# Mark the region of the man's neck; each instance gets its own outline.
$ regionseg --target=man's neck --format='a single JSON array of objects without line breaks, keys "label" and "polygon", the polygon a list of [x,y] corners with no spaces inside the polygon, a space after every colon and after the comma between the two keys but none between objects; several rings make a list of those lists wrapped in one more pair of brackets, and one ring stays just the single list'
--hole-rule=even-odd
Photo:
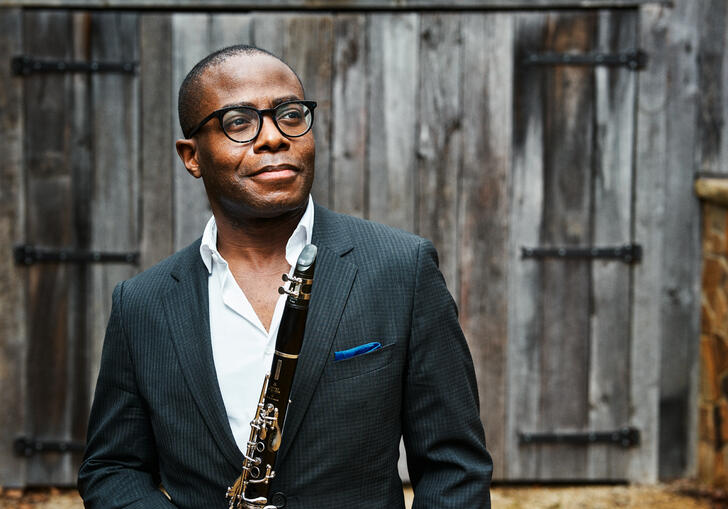
[{"label": "man's neck", "polygon": [[221,214],[214,214],[217,227],[217,247],[219,252],[228,263],[234,265],[241,264],[253,270],[265,271],[269,267],[279,267],[285,258],[285,250],[288,240],[299,223],[307,207],[304,207],[275,218],[253,218],[237,219],[233,221]]}]

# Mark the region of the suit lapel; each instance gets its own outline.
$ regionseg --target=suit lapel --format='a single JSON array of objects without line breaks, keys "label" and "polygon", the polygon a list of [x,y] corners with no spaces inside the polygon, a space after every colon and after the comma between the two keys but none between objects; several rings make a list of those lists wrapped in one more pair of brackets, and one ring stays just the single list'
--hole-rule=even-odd
[{"label": "suit lapel", "polygon": [[[284,458],[300,426],[331,350],[331,346],[358,269],[343,258],[353,247],[347,229],[339,225],[336,214],[316,205],[312,243],[319,247],[311,301],[303,344],[292,388],[292,402],[287,412],[283,442],[277,458],[278,464]],[[171,289],[164,297],[164,307],[181,368],[190,391],[212,435],[228,461],[237,469],[242,465],[243,457],[234,440],[217,379],[212,352],[209,322],[209,299],[207,287],[208,273],[199,255],[199,241],[187,250],[183,258],[171,274],[175,281]]]},{"label": "suit lapel", "polygon": [[230,427],[216,375],[212,352],[209,321],[209,299],[207,287],[208,272],[199,255],[199,241],[187,251],[185,257],[171,275],[176,281],[172,288],[164,297],[164,306],[172,337],[183,375],[206,424],[222,452],[235,468],[240,468],[243,457],[236,444]]},{"label": "suit lapel", "polygon": [[357,267],[341,257],[353,249],[347,231],[338,227],[336,215],[316,205],[312,242],[318,249],[311,300],[303,343],[291,392],[291,403],[287,411],[282,444],[277,459],[278,465],[282,461],[295,438],[331,350],[331,346],[357,272]]}]

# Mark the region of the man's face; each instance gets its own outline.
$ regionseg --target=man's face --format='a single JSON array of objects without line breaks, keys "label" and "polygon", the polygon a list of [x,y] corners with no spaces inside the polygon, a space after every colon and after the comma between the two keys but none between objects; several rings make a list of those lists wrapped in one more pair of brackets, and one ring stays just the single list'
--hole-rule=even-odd
[{"label": "man's face", "polygon": [[[305,207],[314,177],[315,144],[312,130],[299,138],[288,138],[280,132],[269,115],[264,115],[260,133],[253,141],[242,143],[231,141],[223,132],[217,119],[210,120],[193,138],[189,157],[184,156],[178,145],[178,150],[192,176],[202,177],[214,213],[221,213],[232,220],[278,216]],[[198,112],[200,120],[213,111],[232,105],[245,105],[260,109],[272,108],[285,101],[304,98],[301,86],[295,75],[285,64],[267,55],[237,55],[205,71],[201,79],[203,93]]]}]

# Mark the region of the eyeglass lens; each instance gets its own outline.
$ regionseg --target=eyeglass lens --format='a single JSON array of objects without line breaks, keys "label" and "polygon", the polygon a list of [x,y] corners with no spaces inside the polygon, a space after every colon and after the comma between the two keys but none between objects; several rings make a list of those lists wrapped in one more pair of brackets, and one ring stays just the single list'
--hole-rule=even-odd
[{"label": "eyeglass lens", "polygon": [[[258,133],[261,118],[256,110],[245,107],[240,107],[226,112],[222,119],[222,125],[227,135],[235,141],[244,142],[252,140]],[[306,105],[299,103],[284,103],[274,109],[275,122],[281,132],[285,135],[294,137],[304,134],[310,127],[312,120],[311,110]]]}]

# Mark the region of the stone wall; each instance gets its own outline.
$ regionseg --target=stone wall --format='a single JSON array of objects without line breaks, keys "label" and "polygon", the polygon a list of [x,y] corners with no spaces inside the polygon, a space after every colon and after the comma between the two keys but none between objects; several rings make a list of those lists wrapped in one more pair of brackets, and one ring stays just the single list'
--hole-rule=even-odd
[{"label": "stone wall", "polygon": [[701,362],[699,409],[698,475],[700,481],[715,487],[728,488],[728,380],[728,181],[721,179],[699,179],[696,183],[696,192],[702,198],[703,234],[700,356]]}]

